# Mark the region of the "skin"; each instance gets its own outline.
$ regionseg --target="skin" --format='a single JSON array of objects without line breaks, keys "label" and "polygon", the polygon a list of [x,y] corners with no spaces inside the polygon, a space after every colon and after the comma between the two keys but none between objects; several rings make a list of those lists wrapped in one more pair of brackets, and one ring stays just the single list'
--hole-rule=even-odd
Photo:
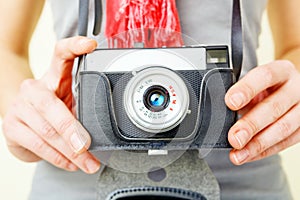
[{"label": "skin", "polygon": [[269,0],[268,7],[269,18],[275,45],[275,55],[276,61],[256,68],[251,71],[228,91],[225,98],[226,105],[233,110],[239,110],[243,116],[229,131],[229,140],[234,149],[230,153],[230,158],[233,163],[238,165],[257,160],[273,155],[299,142],[300,140],[300,132],[299,128],[300,122],[300,107],[299,103],[300,97],[299,91],[300,79],[299,70],[300,72],[300,13],[297,11],[300,6],[300,1],[296,0]]},{"label": "skin", "polygon": [[[96,41],[81,37],[75,37],[62,40],[57,43],[51,64],[47,73],[39,80],[33,78],[28,62],[28,45],[33,31],[42,9],[44,1],[28,0],[15,0],[7,1],[1,0],[0,5],[1,16],[0,21],[0,58],[2,62],[0,66],[0,80],[0,112],[3,117],[3,132],[6,138],[9,150],[18,158],[27,162],[35,162],[43,159],[60,168],[70,171],[74,171],[78,168],[87,173],[94,173],[100,168],[100,162],[87,151],[91,141],[90,136],[72,114],[71,71],[74,58],[80,55],[91,52],[96,48]],[[230,109],[240,111],[242,118],[229,130],[229,140],[233,147],[229,155],[232,162],[237,165],[256,160],[272,155],[300,141],[299,127],[300,123],[300,96],[298,89],[300,82],[300,19],[300,15],[297,8],[300,8],[300,0],[270,0],[268,7],[271,25],[273,32],[276,51],[276,61],[253,69],[230,89],[226,95],[225,102]]]},{"label": "skin", "polygon": [[[99,161],[90,153],[87,150],[91,142],[90,136],[73,115],[71,111],[72,104],[71,81],[71,72],[73,64],[73,60],[80,55],[91,52],[96,48],[97,44],[94,40],[82,37],[75,37],[59,41],[56,46],[51,65],[47,73],[40,80],[34,80],[28,64],[28,45],[33,31],[42,9],[44,2],[32,0],[27,1],[17,0],[12,1],[0,1],[0,7],[1,19],[0,26],[4,27],[0,34],[0,58],[4,61],[0,68],[4,72],[0,76],[0,93],[1,97],[0,104],[0,112],[3,117],[3,132],[7,141],[7,145],[11,153],[21,160],[28,162],[35,162],[43,159],[60,168],[70,171],[75,171],[79,168],[86,173],[94,173],[99,170],[100,165]],[[10,19],[8,22],[4,19]],[[14,8],[14,12],[10,11]]]}]

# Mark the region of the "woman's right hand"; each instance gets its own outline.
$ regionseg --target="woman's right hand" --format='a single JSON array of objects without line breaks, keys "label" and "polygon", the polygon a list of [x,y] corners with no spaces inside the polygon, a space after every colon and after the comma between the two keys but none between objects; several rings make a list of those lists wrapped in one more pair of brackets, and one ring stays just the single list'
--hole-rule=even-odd
[{"label": "woman's right hand", "polygon": [[92,52],[97,46],[96,41],[80,36],[59,41],[56,46],[51,66],[47,73],[39,80],[28,79],[23,81],[18,94],[5,116],[3,120],[3,130],[10,152],[20,159],[27,162],[34,162],[43,159],[60,168],[70,171],[75,171],[79,168],[87,173],[93,173],[97,172],[100,166],[100,162],[88,151],[91,141],[89,134],[72,114],[72,99],[73,99],[71,87],[72,83],[72,69],[74,59],[80,55]]}]

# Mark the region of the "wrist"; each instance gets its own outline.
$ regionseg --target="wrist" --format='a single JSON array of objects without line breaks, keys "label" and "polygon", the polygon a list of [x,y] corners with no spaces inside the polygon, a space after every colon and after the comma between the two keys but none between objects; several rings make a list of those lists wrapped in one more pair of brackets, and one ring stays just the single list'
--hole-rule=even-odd
[{"label": "wrist", "polygon": [[[26,59],[17,59],[13,61],[4,62],[3,68],[2,70],[0,66],[0,70],[5,73],[0,73],[0,97],[1,95],[0,102],[0,116],[4,116],[7,111],[8,107],[12,104],[13,99],[16,97],[20,87],[20,84],[26,79],[33,78],[33,75]],[[12,64],[4,64],[10,62]],[[7,67],[4,69],[5,65]]]}]

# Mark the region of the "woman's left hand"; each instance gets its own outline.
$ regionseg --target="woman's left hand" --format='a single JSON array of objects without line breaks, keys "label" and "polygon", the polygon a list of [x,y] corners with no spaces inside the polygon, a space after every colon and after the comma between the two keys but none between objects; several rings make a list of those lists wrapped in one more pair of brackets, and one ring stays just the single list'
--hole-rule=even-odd
[{"label": "woman's left hand", "polygon": [[234,164],[239,165],[252,161],[258,160],[277,153],[299,142],[300,138],[300,74],[292,63],[288,61],[280,60],[254,68],[239,81],[229,89],[225,97],[225,101],[228,107],[233,110],[239,111],[242,116],[230,129],[228,135],[229,141],[233,148],[229,155],[231,160]]}]

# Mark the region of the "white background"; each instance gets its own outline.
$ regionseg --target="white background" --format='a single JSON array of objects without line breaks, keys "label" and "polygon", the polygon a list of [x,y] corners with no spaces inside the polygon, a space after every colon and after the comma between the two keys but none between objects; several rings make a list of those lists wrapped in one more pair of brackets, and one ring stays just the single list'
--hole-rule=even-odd
[{"label": "white background", "polygon": [[[9,154],[8,150],[6,148],[4,138],[0,130],[0,199],[15,200],[23,200],[27,199],[31,186],[31,182],[35,167],[35,164],[30,164],[19,161]],[[51,11],[47,2],[36,31],[33,37],[30,48],[31,60],[31,65],[35,75],[38,79],[45,71],[48,68],[52,53],[55,40],[55,38],[52,27],[52,22]],[[300,199],[300,162],[299,158],[300,146],[299,144],[281,153],[284,167],[286,171],[293,195],[295,199]],[[265,63],[272,60],[273,51],[272,40],[266,17],[264,15],[263,22],[263,32],[260,38],[262,48],[258,49],[259,60],[261,64]]]}]

